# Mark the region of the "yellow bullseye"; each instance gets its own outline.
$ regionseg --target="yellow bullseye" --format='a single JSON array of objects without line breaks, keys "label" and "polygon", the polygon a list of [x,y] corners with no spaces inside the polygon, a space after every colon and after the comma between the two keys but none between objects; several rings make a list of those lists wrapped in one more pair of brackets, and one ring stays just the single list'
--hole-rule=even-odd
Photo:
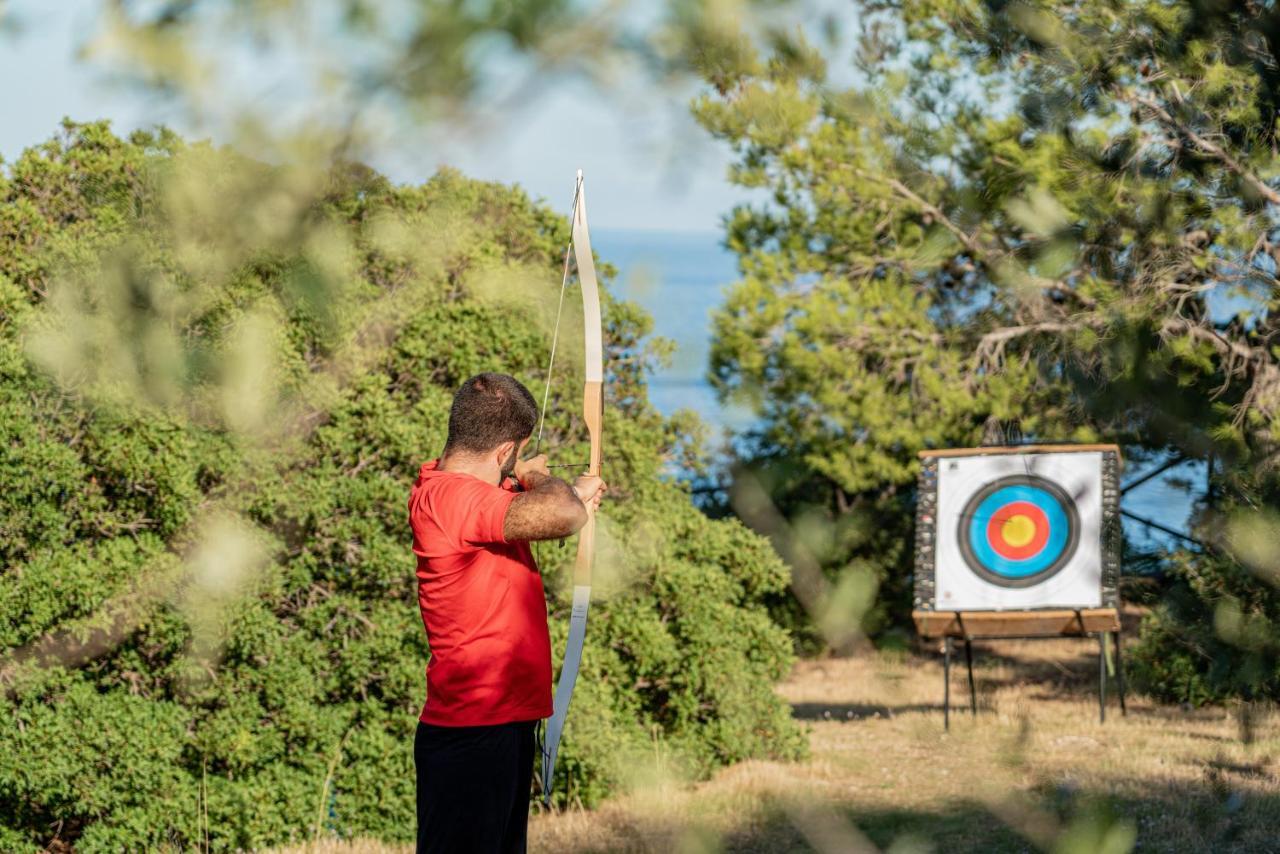
[{"label": "yellow bullseye", "polygon": [[1035,522],[1029,517],[1022,514],[1016,514],[1006,519],[1001,528],[1001,535],[1005,543],[1012,547],[1016,548],[1024,546],[1031,542],[1035,535]]}]

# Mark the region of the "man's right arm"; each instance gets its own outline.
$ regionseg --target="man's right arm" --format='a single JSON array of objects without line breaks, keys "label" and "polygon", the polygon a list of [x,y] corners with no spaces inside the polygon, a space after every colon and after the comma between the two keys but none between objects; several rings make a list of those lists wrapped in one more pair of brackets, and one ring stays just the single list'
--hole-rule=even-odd
[{"label": "man's right arm", "polygon": [[534,471],[522,474],[521,480],[525,490],[513,499],[504,517],[503,536],[508,542],[559,539],[575,534],[587,521],[588,511],[572,486],[565,481],[543,472]]}]

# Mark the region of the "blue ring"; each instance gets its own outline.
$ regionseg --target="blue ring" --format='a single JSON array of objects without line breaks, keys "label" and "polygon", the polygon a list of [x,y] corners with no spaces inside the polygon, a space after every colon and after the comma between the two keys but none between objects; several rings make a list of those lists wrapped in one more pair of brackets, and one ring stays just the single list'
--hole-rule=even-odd
[{"label": "blue ring", "polygon": [[[989,572],[1005,578],[1020,579],[1035,575],[1048,569],[1060,556],[1070,540],[1070,521],[1059,501],[1048,491],[1038,487],[1020,484],[1002,487],[985,498],[975,510],[968,526],[969,543],[974,556]],[[987,527],[991,519],[1002,507],[1017,501],[1031,503],[1045,513],[1049,529],[1049,537],[1044,547],[1034,555],[1022,560],[1013,560],[998,554],[987,540]]]}]

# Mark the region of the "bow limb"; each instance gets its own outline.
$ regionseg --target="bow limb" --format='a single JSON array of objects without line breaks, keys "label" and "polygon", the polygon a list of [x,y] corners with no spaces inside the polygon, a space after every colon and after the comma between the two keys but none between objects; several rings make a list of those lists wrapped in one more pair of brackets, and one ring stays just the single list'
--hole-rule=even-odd
[{"label": "bow limb", "polygon": [[[583,297],[585,370],[583,401],[583,415],[590,439],[590,459],[587,475],[599,476],[601,471],[603,406],[603,338],[598,284],[587,225],[582,173],[578,171],[572,225],[572,240]],[[553,715],[548,721],[542,759],[543,803],[549,805],[558,750],[581,661],[590,597],[595,538],[595,512],[590,512],[586,523],[580,532],[574,570],[573,600],[569,631],[560,678],[554,696]]]}]

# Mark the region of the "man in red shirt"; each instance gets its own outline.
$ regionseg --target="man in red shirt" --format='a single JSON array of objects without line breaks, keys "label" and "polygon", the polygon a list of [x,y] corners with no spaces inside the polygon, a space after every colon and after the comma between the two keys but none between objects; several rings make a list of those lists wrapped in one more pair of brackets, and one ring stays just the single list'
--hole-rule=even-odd
[{"label": "man in red shirt", "polygon": [[427,672],[427,698],[419,720],[414,749],[417,782],[418,852],[523,852],[525,844],[537,721],[552,715],[552,671],[546,607],[541,578],[528,542],[562,538],[577,532],[598,505],[606,487],[599,477],[581,477],[572,485],[549,474],[545,456],[519,460],[539,416],[535,399],[523,385],[506,374],[484,373],[468,379],[456,393],[450,413],[446,445],[440,458],[422,466],[407,503],[417,563],[418,600],[431,651]]}]

